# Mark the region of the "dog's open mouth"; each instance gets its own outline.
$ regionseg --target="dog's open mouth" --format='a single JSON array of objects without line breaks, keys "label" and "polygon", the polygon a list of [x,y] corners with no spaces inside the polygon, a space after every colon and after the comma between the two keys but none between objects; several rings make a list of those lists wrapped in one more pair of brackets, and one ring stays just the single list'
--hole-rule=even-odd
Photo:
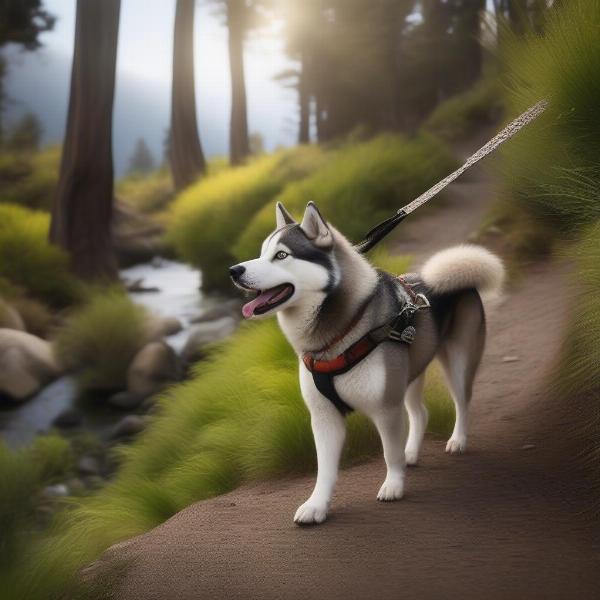
[{"label": "dog's open mouth", "polygon": [[279,306],[289,299],[294,294],[294,285],[286,283],[264,291],[259,290],[256,298],[246,304],[242,308],[242,313],[245,318],[250,318],[255,315],[261,315]]}]

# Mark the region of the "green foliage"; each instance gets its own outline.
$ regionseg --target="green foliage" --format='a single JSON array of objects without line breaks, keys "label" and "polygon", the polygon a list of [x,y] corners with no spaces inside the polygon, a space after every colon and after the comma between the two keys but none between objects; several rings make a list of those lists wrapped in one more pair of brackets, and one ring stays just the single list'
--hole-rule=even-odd
[{"label": "green foliage", "polygon": [[167,238],[181,258],[202,269],[203,288],[221,287],[228,284],[227,267],[235,261],[231,247],[256,212],[275,197],[287,182],[304,176],[316,168],[322,159],[322,151],[317,147],[301,147],[291,150],[258,158],[243,166],[218,172],[201,180],[184,191],[173,204]]},{"label": "green foliage", "polygon": [[[384,135],[364,143],[351,144],[333,152],[314,174],[289,186],[277,197],[296,218],[300,219],[308,200],[314,201],[327,219],[351,239],[359,240],[371,226],[384,219],[432,185],[454,167],[455,163],[445,146],[430,136],[423,135],[410,139],[398,136]],[[244,260],[256,256],[262,241],[274,227],[274,203],[269,203],[252,220],[234,247],[234,253],[238,260]]]},{"label": "green foliage", "polygon": [[559,230],[576,228],[600,218],[600,206],[596,197],[582,193],[582,185],[596,189],[600,186],[600,170],[597,165],[597,158],[600,152],[600,122],[597,115],[600,102],[600,45],[597,40],[600,29],[600,0],[574,0],[548,15],[545,37],[525,36],[524,40],[514,39],[508,48],[506,60],[512,91],[509,99],[513,113],[518,113],[542,98],[547,98],[551,104],[536,124],[523,131],[504,147],[503,153],[506,163],[506,181],[512,195],[517,201],[540,218],[548,221]]},{"label": "green foliage", "polygon": [[58,174],[61,149],[56,146],[47,148],[41,151],[28,154],[9,152],[0,152],[0,203],[11,203],[35,209],[42,209],[49,210],[58,179]]},{"label": "green foliage", "polygon": [[488,77],[481,80],[466,91],[452,97],[437,106],[424,123],[424,129],[448,141],[457,141],[467,138],[483,126],[495,124],[499,121],[504,111],[504,102],[501,87],[497,77]]},{"label": "green foliage", "polygon": [[[563,347],[560,366],[555,384],[560,389],[560,393],[569,398],[575,395],[597,399],[600,392],[600,348],[597,343],[600,338],[600,274],[600,220],[586,229],[580,241],[569,253],[575,261],[577,281],[576,286],[577,294],[568,336]],[[600,453],[600,419],[598,415],[597,403],[591,402],[593,418],[587,425],[590,431],[596,432],[595,447],[596,460]],[[598,191],[595,197],[598,202]]]},{"label": "green foliage", "polygon": [[80,284],[69,272],[67,256],[48,242],[49,216],[43,212],[31,211],[16,205],[0,204],[0,277],[21,288],[35,298],[54,306],[62,306],[78,301],[82,292]]},{"label": "green foliage", "polygon": [[147,174],[155,170],[156,166],[152,153],[146,142],[143,138],[139,138],[136,143],[133,153],[130,159],[128,170],[128,174],[136,174],[140,175]]},{"label": "green foliage", "polygon": [[71,316],[56,338],[56,350],[61,361],[69,368],[77,371],[79,381],[82,388],[93,390],[108,390],[123,389],[125,385],[127,368],[135,355],[148,340],[147,313],[142,307],[133,303],[125,293],[118,288],[91,293],[88,303]]},{"label": "green foliage", "polygon": [[[297,358],[273,319],[265,322],[245,324],[233,338],[214,348],[208,360],[198,364],[190,380],[167,390],[159,402],[159,411],[145,431],[134,443],[121,451],[121,467],[115,480],[94,497],[83,499],[79,507],[63,515],[54,535],[46,540],[19,565],[18,573],[33,573],[18,584],[20,593],[29,600],[54,598],[64,593],[74,573],[112,543],[144,532],[193,502],[227,492],[245,481],[313,471],[315,467],[315,453],[309,415],[302,401],[298,383]],[[351,415],[348,420],[348,436],[343,460],[346,465],[380,453],[380,441],[372,426],[363,415]],[[426,389],[431,421],[436,431],[448,432],[452,413],[445,404],[447,396],[436,381]],[[380,249],[377,254],[378,264],[398,273],[407,270],[408,258],[392,257]]]},{"label": "green foliage", "polygon": [[14,557],[15,550],[33,519],[35,508],[39,501],[38,496],[43,486],[59,480],[72,468],[73,459],[69,443],[59,436],[38,437],[31,446],[23,450],[11,451],[0,439],[0,480],[2,484],[2,492],[0,496],[0,565]]},{"label": "green foliage", "polygon": [[117,185],[117,196],[126,203],[130,205],[137,210],[144,213],[154,213],[162,211],[166,209],[173,198],[175,193],[170,172],[167,168],[162,168],[147,175],[133,174],[119,181]]},{"label": "green foliage", "polygon": [[38,150],[43,131],[40,121],[34,113],[27,113],[22,117],[20,121],[15,124],[6,140],[6,147],[10,150],[18,152],[30,152]]}]

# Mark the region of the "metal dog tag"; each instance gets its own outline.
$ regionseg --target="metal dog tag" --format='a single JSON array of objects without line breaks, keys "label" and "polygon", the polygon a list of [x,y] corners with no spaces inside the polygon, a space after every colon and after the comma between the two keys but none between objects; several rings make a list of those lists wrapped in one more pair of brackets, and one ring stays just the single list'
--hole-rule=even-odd
[{"label": "metal dog tag", "polygon": [[400,337],[401,341],[408,344],[412,344],[415,338],[416,333],[416,329],[413,326],[409,325],[403,331]]}]

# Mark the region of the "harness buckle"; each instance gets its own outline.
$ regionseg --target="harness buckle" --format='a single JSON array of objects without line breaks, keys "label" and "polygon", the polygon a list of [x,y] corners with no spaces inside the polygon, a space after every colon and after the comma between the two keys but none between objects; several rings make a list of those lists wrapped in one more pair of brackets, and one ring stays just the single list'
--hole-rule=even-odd
[{"label": "harness buckle", "polygon": [[414,342],[416,335],[416,329],[411,323],[414,313],[421,309],[430,307],[429,301],[424,294],[420,293],[415,295],[415,303],[407,301],[402,308],[392,324],[388,337],[392,341],[405,343],[410,345]]}]

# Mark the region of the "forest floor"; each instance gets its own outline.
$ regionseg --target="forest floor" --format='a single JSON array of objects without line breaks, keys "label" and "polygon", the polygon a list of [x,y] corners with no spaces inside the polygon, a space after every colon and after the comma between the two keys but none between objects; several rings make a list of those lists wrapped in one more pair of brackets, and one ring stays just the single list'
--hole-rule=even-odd
[{"label": "forest floor", "polygon": [[[565,455],[560,441],[564,431],[549,417],[548,401],[542,390],[559,348],[569,306],[568,264],[550,261],[532,265],[488,316],[488,342],[473,394],[468,451],[461,457],[444,454],[445,439],[426,438],[419,466],[408,470],[406,498],[396,503],[377,503],[375,495],[386,473],[382,457],[342,471],[328,522],[318,527],[297,527],[291,522],[295,509],[310,494],[313,476],[244,485],[232,493],[192,505],[152,531],[112,547],[90,570],[124,566],[111,591],[115,599],[218,599],[455,598],[600,598],[600,546],[584,513],[586,485],[569,466],[575,457]],[[482,221],[495,195],[494,179],[480,167],[465,182],[453,184],[444,202],[400,226],[393,249],[414,255],[416,263],[437,249],[466,240]]]}]

